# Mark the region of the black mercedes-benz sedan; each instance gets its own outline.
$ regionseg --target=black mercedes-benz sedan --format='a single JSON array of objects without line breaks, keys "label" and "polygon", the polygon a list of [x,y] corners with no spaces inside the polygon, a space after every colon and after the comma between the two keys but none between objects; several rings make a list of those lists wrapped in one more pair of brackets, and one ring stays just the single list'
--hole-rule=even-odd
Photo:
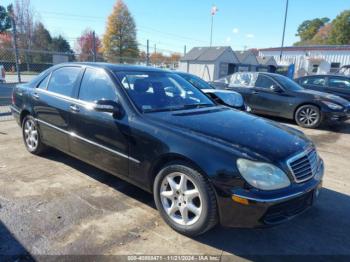
[{"label": "black mercedes-benz sedan", "polygon": [[224,226],[255,227],[276,224],[291,218],[310,207],[318,196],[324,172],[324,165],[315,148],[314,144],[299,131],[240,111],[216,104],[207,96],[176,74],[153,68],[93,63],[68,63],[54,66],[41,74],[28,84],[19,85],[14,88],[12,112],[22,129],[24,145],[31,154],[41,154],[49,147],[53,147],[110,173],[153,193],[156,206],[164,220],[177,231],[190,236],[201,234],[220,222]]},{"label": "black mercedes-benz sedan", "polygon": [[344,121],[350,118],[350,102],[340,97],[330,94],[306,89],[287,77],[278,74],[258,72],[242,72],[236,73],[218,81],[216,84],[222,88],[223,86],[227,89],[236,91],[243,95],[245,101],[254,113],[279,117],[295,120],[298,125],[307,128],[318,128],[323,122],[333,120],[340,121]]}]

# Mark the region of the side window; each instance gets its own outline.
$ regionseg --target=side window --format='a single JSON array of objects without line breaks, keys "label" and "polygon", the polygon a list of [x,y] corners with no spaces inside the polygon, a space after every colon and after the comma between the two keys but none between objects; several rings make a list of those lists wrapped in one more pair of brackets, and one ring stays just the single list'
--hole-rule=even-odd
[{"label": "side window", "polygon": [[79,93],[79,99],[89,102],[92,102],[100,100],[112,100],[117,101],[116,91],[115,93],[115,87],[109,76],[102,70],[87,68],[84,74]]},{"label": "side window", "polygon": [[269,89],[273,86],[276,85],[274,81],[267,77],[263,75],[259,74],[259,75],[255,84],[255,87],[267,89]]},{"label": "side window", "polygon": [[48,90],[55,93],[67,96],[71,96],[75,84],[78,78],[81,68],[79,67],[63,67],[53,72],[48,86]]},{"label": "side window", "polygon": [[44,78],[37,87],[37,88],[46,90],[50,76],[50,74]]},{"label": "side window", "polygon": [[302,84],[305,85],[310,85],[321,86],[325,86],[326,82],[325,78],[323,77],[310,77],[312,78],[307,78],[302,81]]},{"label": "side window", "polygon": [[341,78],[330,77],[329,80],[329,87],[340,88],[345,88],[350,89],[350,81],[349,79]]}]

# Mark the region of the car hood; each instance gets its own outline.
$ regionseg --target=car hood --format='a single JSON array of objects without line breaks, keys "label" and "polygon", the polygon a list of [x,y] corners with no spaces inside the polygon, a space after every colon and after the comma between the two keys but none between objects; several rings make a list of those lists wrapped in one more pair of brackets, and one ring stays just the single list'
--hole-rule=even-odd
[{"label": "car hood", "polygon": [[347,101],[347,100],[335,95],[323,92],[316,91],[312,90],[305,90],[307,89],[303,90],[297,91],[298,93],[305,94],[309,95],[316,99],[321,100],[325,100],[327,101],[336,103],[344,106],[348,106],[349,105],[349,101]]},{"label": "car hood", "polygon": [[150,118],[168,126],[177,127],[194,136],[200,136],[210,142],[217,142],[252,156],[259,156],[263,159],[267,159],[272,162],[279,161],[283,161],[295,154],[300,152],[312,145],[312,142],[301,132],[288,127],[266,119],[224,107],[215,107],[211,108],[206,108],[183,111],[152,113],[148,114]]}]

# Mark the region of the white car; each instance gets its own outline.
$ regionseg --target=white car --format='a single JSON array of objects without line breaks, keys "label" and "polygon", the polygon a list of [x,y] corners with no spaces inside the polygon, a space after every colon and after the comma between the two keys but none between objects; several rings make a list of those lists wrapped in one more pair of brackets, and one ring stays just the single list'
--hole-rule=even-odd
[{"label": "white car", "polygon": [[5,81],[5,69],[3,65],[0,65],[0,83],[4,83]]}]

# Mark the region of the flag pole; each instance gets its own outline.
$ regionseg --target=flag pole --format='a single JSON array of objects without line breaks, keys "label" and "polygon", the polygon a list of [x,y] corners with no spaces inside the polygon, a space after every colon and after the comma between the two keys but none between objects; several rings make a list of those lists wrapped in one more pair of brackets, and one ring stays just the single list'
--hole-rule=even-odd
[{"label": "flag pole", "polygon": [[284,45],[285,35],[286,26],[288,11],[289,0],[286,0],[285,14],[284,19],[284,24],[283,29],[282,40],[280,54],[280,63],[282,59]]},{"label": "flag pole", "polygon": [[210,48],[212,46],[212,42],[213,28],[213,22],[214,16],[212,13],[211,18],[211,26],[210,41]]}]

